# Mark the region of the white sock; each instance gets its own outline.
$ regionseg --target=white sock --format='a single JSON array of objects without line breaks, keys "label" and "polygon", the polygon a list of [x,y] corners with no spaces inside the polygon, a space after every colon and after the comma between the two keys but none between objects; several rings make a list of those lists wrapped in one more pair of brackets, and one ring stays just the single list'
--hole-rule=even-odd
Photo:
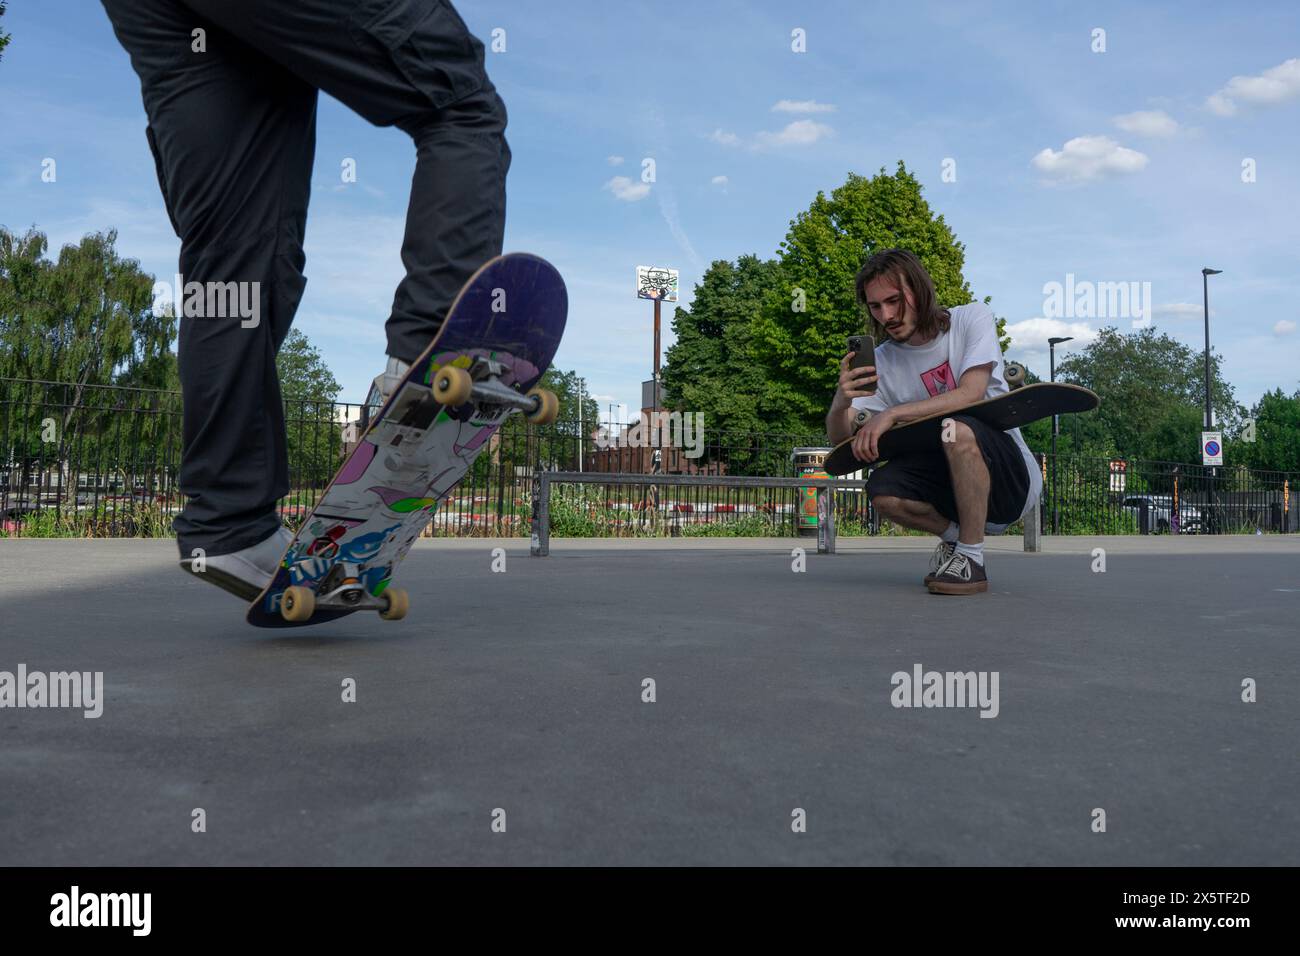
[{"label": "white sock", "polygon": [[959,541],[956,545],[956,552],[963,554],[970,560],[982,566],[984,563],[983,553],[984,543],[972,544],[963,543]]},{"label": "white sock", "polygon": [[944,543],[951,544],[957,544],[959,536],[959,525],[955,522],[950,522],[948,528],[940,534],[941,539]]}]

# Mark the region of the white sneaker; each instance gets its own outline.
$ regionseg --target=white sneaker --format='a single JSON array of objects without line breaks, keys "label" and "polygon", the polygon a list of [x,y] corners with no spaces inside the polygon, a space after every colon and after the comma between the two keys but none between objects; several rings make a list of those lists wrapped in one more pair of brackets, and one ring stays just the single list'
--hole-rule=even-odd
[{"label": "white sneaker", "polygon": [[295,535],[283,524],[277,531],[259,543],[236,552],[205,558],[201,570],[195,569],[195,559],[187,558],[179,562],[184,570],[247,601],[255,599],[272,580],[279,567],[281,558]]},{"label": "white sneaker", "polygon": [[410,364],[389,355],[385,371],[373,380],[367,404],[377,408],[382,407],[406,375],[410,368]]}]

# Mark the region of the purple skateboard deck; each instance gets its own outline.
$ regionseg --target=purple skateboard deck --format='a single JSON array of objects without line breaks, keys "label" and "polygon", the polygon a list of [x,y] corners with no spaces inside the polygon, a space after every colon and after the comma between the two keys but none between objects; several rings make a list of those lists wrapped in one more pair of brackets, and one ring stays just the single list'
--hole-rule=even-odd
[{"label": "purple skateboard deck", "polygon": [[[457,368],[476,376],[476,384],[492,369],[491,380],[521,394],[534,387],[550,364],[563,334],[567,313],[567,292],[560,274],[546,261],[530,254],[514,253],[491,259],[466,283],[438,334],[380,410],[372,412],[368,427],[294,537],[271,584],[251,603],[245,619],[256,627],[280,627],[322,623],[382,603],[398,566],[432,516],[439,501],[460,481],[513,407],[477,396],[455,407],[438,403],[433,385],[439,369]],[[308,620],[288,621],[280,611],[288,587],[307,587],[322,596],[344,583],[362,606],[318,606]]]}]

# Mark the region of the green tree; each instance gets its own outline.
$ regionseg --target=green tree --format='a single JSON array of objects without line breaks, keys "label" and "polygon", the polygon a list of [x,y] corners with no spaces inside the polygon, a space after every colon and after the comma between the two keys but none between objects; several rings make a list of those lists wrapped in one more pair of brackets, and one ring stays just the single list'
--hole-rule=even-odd
[{"label": "green tree", "polygon": [[164,387],[169,380],[168,365],[177,322],[169,310],[156,315],[153,305],[153,276],[142,271],[137,260],[120,258],[115,251],[116,230],[88,235],[77,245],[64,246],[55,264],[46,259],[47,237],[33,229],[20,237],[0,227],[0,375],[70,384],[75,405],[87,386],[120,384],[126,380],[140,387]]},{"label": "green tree", "polygon": [[289,333],[282,344],[276,359],[277,372],[279,376],[282,398],[287,401],[321,404],[334,404],[342,387],[335,378],[318,350],[303,332],[294,327]]},{"label": "green tree", "polygon": [[[864,261],[875,252],[899,246],[916,253],[933,278],[939,303],[950,306],[969,303],[974,297],[962,273],[964,249],[940,214],[937,218],[921,194],[921,185],[900,160],[894,176],[882,169],[873,179],[853,174],[828,197],[820,191],[808,209],[797,215],[780,247],[781,285],[766,295],[752,332],[754,352],[770,383],[770,394],[802,427],[820,430],[838,379],[838,364],[846,349],[846,337],[862,332],[867,316],[855,299],[854,278]],[[998,334],[1005,350],[1005,321],[998,319]]]},{"label": "green tree", "polygon": [[[1247,417],[1225,437],[1226,462],[1231,465],[1242,465],[1254,469],[1291,472],[1300,471],[1300,389],[1288,398],[1280,388],[1264,394],[1250,410]],[[1252,422],[1254,427],[1253,441],[1249,440],[1249,428]]]},{"label": "green tree", "polygon": [[782,289],[780,263],[745,254],[734,263],[715,260],[695,289],[690,308],[677,308],[672,322],[677,341],[668,349],[663,374],[665,407],[686,412],[702,412],[707,429],[717,433],[776,431],[790,427],[787,409],[777,400],[753,346],[754,319],[768,297]]},{"label": "green tree", "polygon": [[276,361],[285,412],[291,483],[301,488],[324,489],[341,460],[343,423],[336,418],[336,403],[341,387],[317,349],[299,329],[291,329],[281,346]]},{"label": "green tree", "polygon": [[[1105,326],[1088,346],[1073,353],[1057,366],[1057,379],[1090,387],[1102,399],[1098,411],[1079,416],[1081,427],[1094,443],[1109,443],[1117,453],[1128,457],[1187,462],[1199,460],[1199,439],[1204,403],[1204,355],[1151,327],[1126,334]],[[1218,420],[1228,432],[1239,427],[1241,410],[1234,400],[1232,387],[1221,376],[1219,355],[1211,353],[1213,399]]]},{"label": "green tree", "polygon": [[587,394],[585,382],[574,370],[566,371],[551,366],[543,375],[537,387],[549,389],[558,396],[559,410],[554,428],[557,435],[577,435],[580,421],[583,429],[589,436],[596,427],[599,410],[598,403]]},{"label": "green tree", "polygon": [[162,440],[169,421],[168,399],[160,393],[116,391],[100,387],[128,384],[151,390],[167,385],[174,361],[170,349],[177,323],[170,312],[156,313],[153,307],[153,277],[141,271],[138,262],[117,256],[115,231],[86,235],[79,244],[65,246],[54,263],[46,258],[47,238],[34,229],[20,236],[0,228],[0,378],[23,380],[7,384],[6,432],[11,440],[4,457],[42,471],[58,470],[62,489],[80,473],[130,478],[128,472],[156,474],[163,462]]},{"label": "green tree", "polygon": [[589,454],[595,447],[591,439],[598,425],[599,406],[586,391],[585,381],[574,371],[551,367],[544,373],[537,387],[549,389],[556,394],[559,408],[555,423],[547,426],[529,426],[522,415],[511,415],[493,438],[490,453],[479,456],[474,465],[474,475],[480,479],[494,469],[510,469],[537,461],[545,468],[577,470],[580,449]]},{"label": "green tree", "polygon": [[[1095,412],[1060,415],[1060,432],[1058,436],[1057,451],[1058,456],[1070,455],[1089,458],[1113,458],[1119,455],[1113,439]],[[1044,418],[1021,427],[1021,434],[1030,450],[1035,453],[1051,454],[1052,418]],[[1024,384],[1031,385],[1045,381],[1027,366]]]}]

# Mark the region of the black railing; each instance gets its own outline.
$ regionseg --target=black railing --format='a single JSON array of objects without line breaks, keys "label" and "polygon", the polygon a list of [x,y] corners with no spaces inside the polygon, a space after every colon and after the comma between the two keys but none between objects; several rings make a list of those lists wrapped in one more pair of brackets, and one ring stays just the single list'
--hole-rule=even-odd
[{"label": "black railing", "polygon": [[[686,447],[634,447],[613,437],[622,427],[564,421],[541,428],[512,415],[493,438],[465,478],[441,504],[426,534],[465,536],[527,536],[534,471],[610,472],[610,482],[585,486],[571,503],[557,490],[556,534],[792,534],[812,532],[812,496],[792,489],[728,489],[725,477],[794,477],[799,473],[791,455],[793,448],[825,446],[824,435],[658,430],[632,438],[685,439]],[[171,521],[184,504],[177,481],[181,444],[180,394],[172,392],[0,378],[0,534],[42,536],[158,536],[171,534]],[[1296,532],[1300,527],[1289,497],[1300,475],[1160,462],[1058,456],[1054,472],[1046,456],[1037,457],[1047,463],[1041,511],[1045,533],[1074,534]],[[319,401],[289,401],[285,407],[292,488],[278,507],[287,524],[294,527],[316,504],[361,427],[362,405]],[[840,491],[835,501],[842,535],[897,531],[879,520],[862,492]],[[618,473],[656,473],[717,476],[720,482],[704,487],[621,487]]]},{"label": "black railing", "polygon": [[1043,528],[1046,533],[1071,534],[1173,533],[1188,534],[1241,533],[1288,533],[1300,531],[1300,526],[1291,497],[1300,474],[1144,460],[1124,460],[1058,456],[1054,472],[1049,457],[1039,456],[1046,464],[1042,504]]}]

